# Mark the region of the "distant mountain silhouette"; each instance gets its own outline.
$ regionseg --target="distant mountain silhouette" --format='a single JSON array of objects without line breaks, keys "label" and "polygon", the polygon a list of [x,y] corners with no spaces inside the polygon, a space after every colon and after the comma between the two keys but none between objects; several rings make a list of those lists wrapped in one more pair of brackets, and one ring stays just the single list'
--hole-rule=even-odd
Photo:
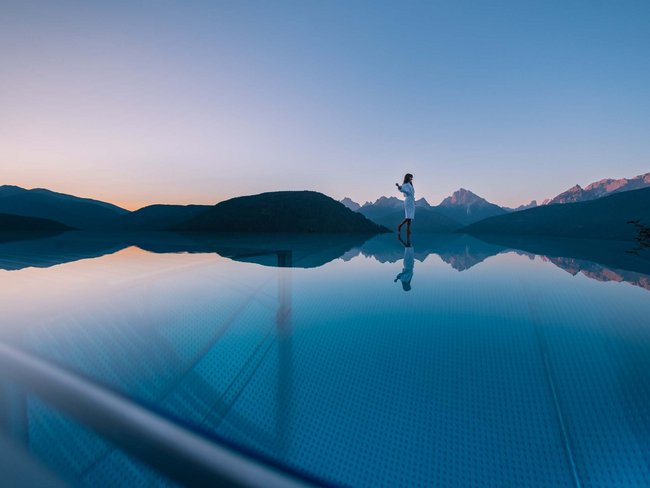
[{"label": "distant mountain silhouette", "polygon": [[[425,198],[421,198],[416,201],[416,215],[412,226],[413,232],[436,233],[441,233],[452,232],[462,226],[462,224],[445,215],[436,207],[431,206]],[[386,227],[392,230],[404,219],[404,201],[394,196],[389,197],[383,196],[372,202],[367,202],[357,211],[370,220],[378,224]]]},{"label": "distant mountain silhouette", "polygon": [[637,221],[643,226],[650,224],[650,188],[638,190],[627,191],[590,201],[555,205],[548,205],[489,218],[465,227],[461,231],[474,234],[516,234],[581,238],[604,239],[635,240],[639,238],[639,229],[630,221]]},{"label": "distant mountain silhouette", "polygon": [[104,229],[113,220],[117,217],[128,213],[128,211],[114,205],[100,201],[63,194],[44,189],[35,189],[29,190],[15,186],[0,186],[0,212],[10,214],[54,220],[71,227],[83,229]]},{"label": "distant mountain silhouette", "polygon": [[[394,196],[386,197],[387,196],[382,196],[373,202],[367,202],[361,206],[359,210],[362,208],[369,209],[371,208],[376,209],[383,209],[387,214],[389,210],[398,209],[403,209],[404,204],[402,199]],[[419,208],[432,208],[432,207],[425,198],[421,198],[415,201],[415,205]],[[350,202],[350,199],[346,197]]]},{"label": "distant mountain silhouette", "polygon": [[348,197],[346,197],[339,201],[348,208],[353,211],[358,211],[361,206],[360,204],[354,201]]},{"label": "distant mountain silhouette", "polygon": [[538,206],[538,204],[536,200],[532,200],[530,203],[521,205],[515,208],[503,207],[501,208],[505,208],[503,209],[511,212],[525,210],[530,208],[534,208]]},{"label": "distant mountain silhouette", "polygon": [[576,185],[558,195],[550,200],[547,204],[557,204],[572,203],[592,200],[617,193],[650,187],[650,172],[629,179],[625,178],[617,179],[604,179],[590,184],[583,189],[580,185]]},{"label": "distant mountain silhouette", "polygon": [[246,232],[327,233],[380,233],[388,230],[370,221],[360,214],[349,209],[344,205],[321,193],[310,191],[281,191],[234,198],[218,204],[183,223],[170,227],[170,230],[189,232],[211,232],[215,233],[234,232]]},{"label": "distant mountain silhouette", "polygon": [[419,208],[433,208],[433,206],[429,204],[429,202],[424,198],[420,198],[415,201],[415,206]]},{"label": "distant mountain silhouette", "polygon": [[393,209],[403,208],[403,200],[394,196],[386,197],[387,196],[382,196],[373,202],[367,202],[360,208],[365,209],[371,208],[378,209],[382,209],[386,213]]},{"label": "distant mountain silhouette", "polygon": [[119,230],[142,231],[161,231],[180,224],[187,221],[214,207],[210,205],[167,205],[159,204],[145,207],[133,212],[122,215],[110,222],[110,227]]},{"label": "distant mountain silhouette", "polygon": [[449,197],[445,198],[436,208],[449,217],[465,225],[482,220],[486,218],[507,213],[507,211],[497,205],[490,202],[468,190],[462,188],[455,192]]}]

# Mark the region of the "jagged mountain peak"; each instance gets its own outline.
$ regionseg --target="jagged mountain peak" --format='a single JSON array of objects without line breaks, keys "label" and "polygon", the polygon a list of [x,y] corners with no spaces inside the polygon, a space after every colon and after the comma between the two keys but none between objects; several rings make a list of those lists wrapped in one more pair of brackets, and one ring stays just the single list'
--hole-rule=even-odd
[{"label": "jagged mountain peak", "polygon": [[423,197],[415,201],[416,208],[417,207],[421,207],[430,208],[432,207],[427,200]]},{"label": "jagged mountain peak", "polygon": [[359,210],[360,207],[361,209],[361,205],[355,201],[348,197],[344,197],[340,202],[341,203],[351,210],[355,211]]},{"label": "jagged mountain peak", "polygon": [[559,194],[548,202],[550,204],[568,203],[592,200],[616,193],[644,188],[650,186],[650,172],[630,178],[623,178],[617,179],[607,178],[591,183],[583,188],[579,185],[575,185],[569,189]]},{"label": "jagged mountain peak", "polygon": [[512,211],[518,211],[525,210],[530,208],[534,208],[538,206],[539,206],[537,200],[533,200],[527,204],[523,204],[517,207],[513,208],[507,208],[503,207],[507,210]]},{"label": "jagged mountain peak", "polygon": [[387,196],[382,196],[373,202],[368,201],[362,206],[365,207],[369,206],[382,207],[399,207],[403,205],[403,201],[395,196],[385,197]]},{"label": "jagged mountain peak", "polygon": [[440,204],[440,206],[465,206],[472,205],[478,202],[483,202],[488,203],[485,199],[477,195],[471,191],[464,188],[460,188],[460,189],[456,191],[450,196],[444,199]]}]

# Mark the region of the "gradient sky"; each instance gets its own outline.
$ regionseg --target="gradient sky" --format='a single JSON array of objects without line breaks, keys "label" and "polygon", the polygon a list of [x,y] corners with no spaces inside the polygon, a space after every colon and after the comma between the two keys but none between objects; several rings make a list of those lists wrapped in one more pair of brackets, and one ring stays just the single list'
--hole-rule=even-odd
[{"label": "gradient sky", "polygon": [[350,196],[359,202],[395,193],[394,184],[407,170],[415,174],[416,194],[436,203],[462,185],[498,204],[515,205],[557,194],[576,183],[584,184],[606,177],[629,177],[650,171],[650,1],[432,1],[425,2],[335,1],[56,1],[2,0],[0,4],[0,184],[40,187],[107,200],[133,209],[151,203],[214,203],[232,196],[284,189],[314,189],[338,198]]}]

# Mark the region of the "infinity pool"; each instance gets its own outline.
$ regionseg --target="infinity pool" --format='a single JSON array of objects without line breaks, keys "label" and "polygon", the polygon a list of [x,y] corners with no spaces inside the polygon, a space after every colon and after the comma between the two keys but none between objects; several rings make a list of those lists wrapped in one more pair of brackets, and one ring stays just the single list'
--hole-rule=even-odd
[{"label": "infinity pool", "polygon": [[[482,241],[468,236],[414,236],[411,242],[399,242],[393,234],[374,237],[224,237],[200,242],[184,236],[145,236],[116,238],[70,233],[43,239],[0,243],[0,341],[89,380],[180,425],[307,483],[350,486],[521,487],[650,487],[650,252],[615,243]],[[23,412],[6,418],[8,438],[62,480],[81,486],[155,486],[173,484],[167,477],[28,390],[14,387],[4,398]]]}]

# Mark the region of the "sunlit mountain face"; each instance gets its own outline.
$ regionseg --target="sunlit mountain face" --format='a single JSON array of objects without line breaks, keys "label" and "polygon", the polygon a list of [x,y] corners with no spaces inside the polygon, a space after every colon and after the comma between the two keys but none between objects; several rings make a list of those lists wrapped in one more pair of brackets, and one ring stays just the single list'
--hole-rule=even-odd
[{"label": "sunlit mountain face", "polygon": [[640,189],[645,188],[650,186],[650,172],[631,178],[609,179],[604,179],[590,184],[583,188],[579,185],[574,186],[553,198],[546,203],[550,204],[557,204],[568,203],[592,200],[616,193]]}]

